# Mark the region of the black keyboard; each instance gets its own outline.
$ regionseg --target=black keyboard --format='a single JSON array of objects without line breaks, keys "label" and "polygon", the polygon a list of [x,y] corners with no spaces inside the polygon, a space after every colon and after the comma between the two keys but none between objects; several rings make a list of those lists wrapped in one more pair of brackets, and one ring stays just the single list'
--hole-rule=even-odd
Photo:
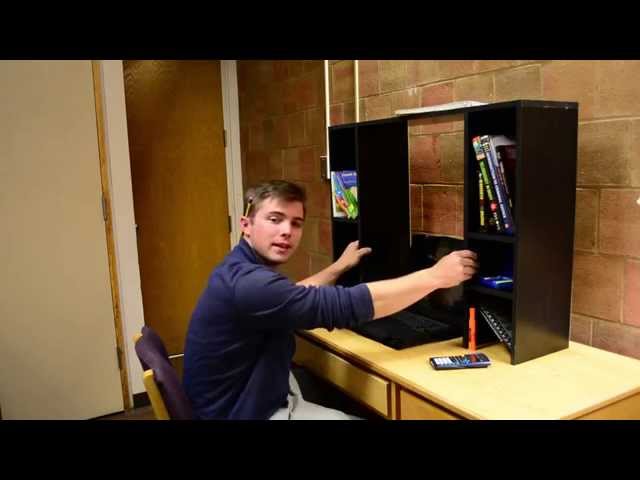
[{"label": "black keyboard", "polygon": [[462,335],[460,328],[455,322],[450,324],[408,311],[404,310],[392,315],[369,322],[353,329],[357,333],[395,349],[402,349],[437,341],[451,339]]},{"label": "black keyboard", "polygon": [[447,326],[444,324],[436,320],[423,316],[407,311],[401,311],[389,316],[413,330],[422,333],[432,335],[436,335],[445,328],[446,330]]}]

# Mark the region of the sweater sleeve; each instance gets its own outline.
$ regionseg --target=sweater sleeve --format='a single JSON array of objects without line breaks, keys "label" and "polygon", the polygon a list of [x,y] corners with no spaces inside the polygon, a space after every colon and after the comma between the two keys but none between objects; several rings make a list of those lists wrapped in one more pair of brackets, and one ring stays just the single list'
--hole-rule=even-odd
[{"label": "sweater sleeve", "polygon": [[239,321],[247,328],[264,329],[305,329],[324,328],[328,329],[352,327],[373,319],[373,301],[368,287],[363,283],[353,287],[331,286],[311,286],[307,287],[294,284],[284,276],[270,269],[260,268],[244,273],[234,284],[234,300]]}]

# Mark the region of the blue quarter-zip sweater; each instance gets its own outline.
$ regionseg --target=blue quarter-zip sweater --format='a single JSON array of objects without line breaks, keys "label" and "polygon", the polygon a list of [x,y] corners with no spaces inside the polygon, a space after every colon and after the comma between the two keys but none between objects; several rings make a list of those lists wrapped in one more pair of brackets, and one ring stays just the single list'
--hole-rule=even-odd
[{"label": "blue quarter-zip sweater", "polygon": [[297,285],[265,264],[245,240],[241,239],[239,243],[213,271],[192,315],[186,338],[183,379],[186,392],[198,417],[204,419],[267,419],[286,403],[289,386],[289,372],[295,348],[294,330],[323,327],[327,329],[351,327],[373,319],[373,303],[368,287],[363,284],[348,288],[339,286],[306,287]]}]

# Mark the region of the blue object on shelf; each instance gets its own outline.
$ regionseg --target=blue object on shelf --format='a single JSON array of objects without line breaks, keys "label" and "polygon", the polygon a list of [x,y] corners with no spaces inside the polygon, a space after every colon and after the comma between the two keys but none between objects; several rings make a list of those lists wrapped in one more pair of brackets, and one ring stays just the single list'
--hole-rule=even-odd
[{"label": "blue object on shelf", "polygon": [[490,276],[486,277],[480,277],[479,282],[482,286],[484,286],[488,288],[504,290],[512,290],[513,286],[513,280],[511,277],[503,276]]}]

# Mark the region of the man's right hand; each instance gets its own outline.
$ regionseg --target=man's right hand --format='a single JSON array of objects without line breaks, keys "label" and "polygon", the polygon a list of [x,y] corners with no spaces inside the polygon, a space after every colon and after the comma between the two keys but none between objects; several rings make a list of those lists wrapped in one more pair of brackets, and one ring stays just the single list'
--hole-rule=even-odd
[{"label": "man's right hand", "polygon": [[362,257],[371,253],[372,249],[368,247],[359,248],[359,241],[357,240],[349,243],[338,260],[334,264],[341,274],[356,266],[360,261]]},{"label": "man's right hand", "polygon": [[468,280],[476,273],[478,265],[476,262],[477,258],[477,254],[469,250],[454,251],[443,257],[431,268],[437,281],[440,284],[440,288],[447,288],[456,286],[462,282]]}]

